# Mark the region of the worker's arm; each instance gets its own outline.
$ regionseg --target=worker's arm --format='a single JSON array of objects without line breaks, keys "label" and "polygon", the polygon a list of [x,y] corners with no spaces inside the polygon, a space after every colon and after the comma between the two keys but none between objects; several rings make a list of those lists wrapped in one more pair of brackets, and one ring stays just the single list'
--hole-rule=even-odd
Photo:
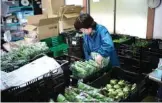
[{"label": "worker's arm", "polygon": [[90,54],[87,49],[87,46],[84,42],[83,47],[85,58],[87,60],[92,59],[91,55]]},{"label": "worker's arm", "polygon": [[106,57],[110,56],[111,54],[115,49],[114,50],[114,45],[111,37],[109,33],[106,28],[103,28],[100,33],[100,36],[102,40],[101,39],[102,43],[101,41],[101,46],[98,50],[97,52],[101,55],[101,56]]}]

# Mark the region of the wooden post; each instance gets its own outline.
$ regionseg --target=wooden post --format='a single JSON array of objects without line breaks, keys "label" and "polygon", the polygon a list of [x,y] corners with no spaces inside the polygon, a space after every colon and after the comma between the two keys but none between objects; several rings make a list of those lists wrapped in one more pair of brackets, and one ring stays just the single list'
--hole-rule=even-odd
[{"label": "wooden post", "polygon": [[148,8],[148,12],[147,23],[147,27],[146,38],[148,39],[152,39],[153,38],[154,24],[154,23],[155,9],[153,8]]},{"label": "wooden post", "polygon": [[86,13],[87,13],[87,0],[83,0],[83,12]]}]

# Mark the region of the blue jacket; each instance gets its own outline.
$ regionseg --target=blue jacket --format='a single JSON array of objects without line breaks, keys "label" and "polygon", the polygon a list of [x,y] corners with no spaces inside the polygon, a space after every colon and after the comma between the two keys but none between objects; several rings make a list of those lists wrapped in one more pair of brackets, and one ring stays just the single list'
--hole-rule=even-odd
[{"label": "blue jacket", "polygon": [[118,57],[116,53],[112,39],[108,31],[104,26],[97,24],[95,29],[93,33],[93,35],[84,35],[83,38],[84,41],[83,48],[85,56],[86,61],[87,60],[92,59],[91,54],[91,52],[96,52],[103,56],[104,57],[108,57],[108,56],[110,57],[110,61],[112,65],[113,66],[117,66],[121,65],[119,63]]}]

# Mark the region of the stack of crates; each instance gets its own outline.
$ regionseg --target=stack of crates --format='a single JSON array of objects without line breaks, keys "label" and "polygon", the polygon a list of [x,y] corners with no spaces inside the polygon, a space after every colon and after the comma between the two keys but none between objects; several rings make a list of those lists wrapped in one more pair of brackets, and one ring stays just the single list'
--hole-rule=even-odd
[{"label": "stack of crates", "polygon": [[68,44],[64,43],[64,39],[63,36],[59,35],[57,36],[51,37],[40,41],[45,42],[46,42],[47,46],[49,47],[51,52],[53,53],[53,57],[57,57],[61,56],[65,54],[68,54],[68,48],[69,48]]},{"label": "stack of crates", "polygon": [[69,46],[69,55],[74,56],[80,58],[84,59],[82,58],[84,58],[83,43],[83,36],[82,38],[83,34],[81,33],[76,32],[78,31],[70,31],[62,34],[65,39],[65,41]]},{"label": "stack of crates", "polygon": [[129,45],[133,43],[134,43],[135,39],[135,37],[132,37],[128,35],[116,34],[111,34],[112,39],[115,47],[117,49],[121,46],[119,45],[125,44]]},{"label": "stack of crates", "polygon": [[[133,41],[135,42],[131,44],[121,44],[120,47],[117,48],[117,53],[120,59],[120,61],[121,67],[130,71],[137,73],[137,72],[140,73],[149,73],[154,69],[157,67],[159,61],[160,60],[158,59],[162,57],[162,52],[160,53],[161,49],[156,47],[161,47],[158,45],[160,45],[159,40],[157,44],[157,40],[149,40],[137,38]],[[143,43],[146,42],[147,40],[147,45],[143,47],[133,46],[134,44],[138,42],[139,44],[139,42]]]}]

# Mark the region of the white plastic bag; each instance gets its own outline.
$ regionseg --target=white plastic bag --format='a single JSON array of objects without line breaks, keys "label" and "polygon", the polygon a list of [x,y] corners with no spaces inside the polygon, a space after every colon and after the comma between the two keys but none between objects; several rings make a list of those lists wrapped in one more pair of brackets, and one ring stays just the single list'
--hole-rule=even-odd
[{"label": "white plastic bag", "polygon": [[4,39],[6,42],[10,42],[12,39],[12,37],[10,31],[9,30],[5,32],[4,35]]},{"label": "white plastic bag", "polygon": [[158,68],[162,66],[162,58],[160,58],[159,61]]},{"label": "white plastic bag", "polygon": [[[110,60],[110,58],[108,57],[104,58],[103,56],[103,59],[102,59],[100,67],[102,68],[107,66]],[[101,56],[99,53],[93,52],[91,54],[92,59],[95,60],[95,59],[99,54]]]}]

